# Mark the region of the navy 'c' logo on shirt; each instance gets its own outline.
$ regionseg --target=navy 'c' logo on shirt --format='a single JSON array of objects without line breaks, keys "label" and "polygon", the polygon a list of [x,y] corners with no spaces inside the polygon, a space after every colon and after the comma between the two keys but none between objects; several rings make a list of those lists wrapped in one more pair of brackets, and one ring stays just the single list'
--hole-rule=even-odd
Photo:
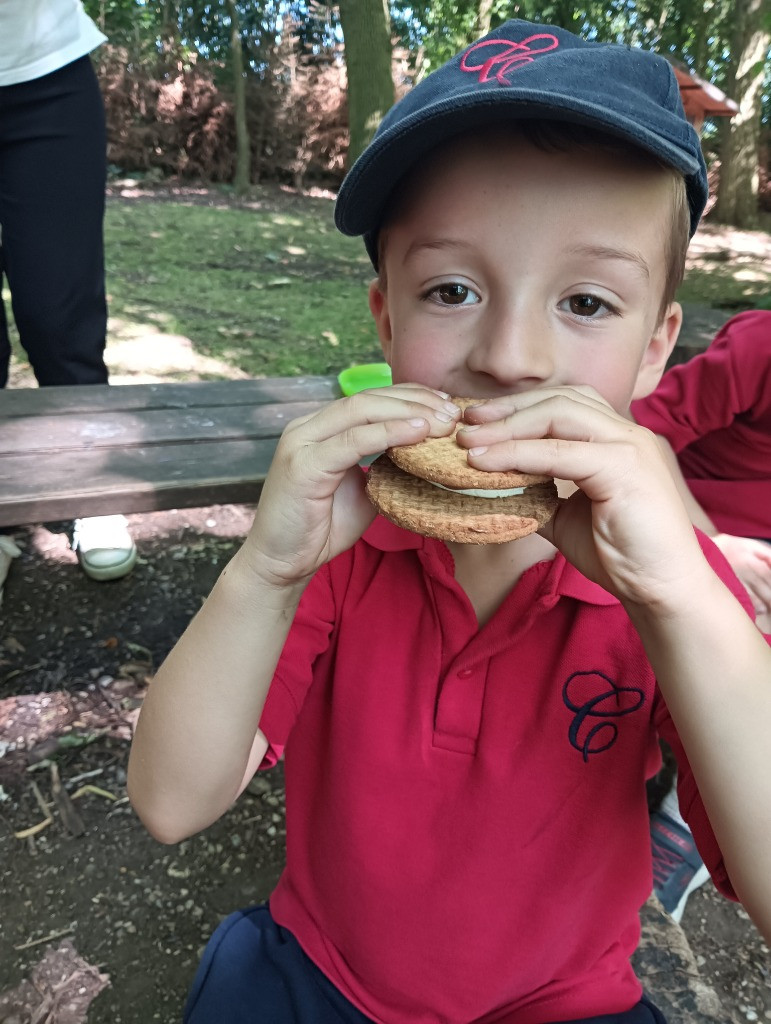
[{"label": "navy 'c' logo on shirt", "polygon": [[591,754],[597,754],[609,749],[616,741],[618,734],[618,726],[614,720],[637,711],[643,706],[645,699],[643,690],[637,687],[619,686],[602,671],[578,671],[570,674],[563,687],[562,694],[565,705],[574,714],[568,732],[570,744],[582,754],[583,760],[587,763]]}]

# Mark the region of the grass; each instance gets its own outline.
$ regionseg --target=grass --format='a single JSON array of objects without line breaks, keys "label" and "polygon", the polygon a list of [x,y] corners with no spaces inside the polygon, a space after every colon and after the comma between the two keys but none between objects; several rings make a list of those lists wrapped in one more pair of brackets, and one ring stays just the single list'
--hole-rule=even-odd
[{"label": "grass", "polygon": [[717,263],[709,268],[697,267],[690,269],[678,293],[678,301],[690,302],[725,310],[730,314],[748,309],[761,308],[768,309],[771,298],[771,265],[752,259],[746,259],[733,263]]},{"label": "grass", "polygon": [[189,338],[198,353],[221,361],[255,377],[336,372],[353,362],[380,358],[380,350],[366,304],[366,284],[372,272],[360,241],[343,237],[332,226],[330,201],[309,201],[306,209],[289,213],[160,203],[109,204],[105,228],[110,315],[132,324],[143,323]]},{"label": "grass", "polygon": [[[123,339],[145,338],[151,348],[167,336],[180,336],[199,361],[189,377],[264,376],[335,373],[356,362],[379,361],[382,357],[366,301],[366,286],[373,273],[360,240],[342,237],[333,226],[331,200],[290,196],[277,191],[258,195],[251,208],[195,204],[181,201],[111,200],[104,221],[110,325],[108,353]],[[747,251],[729,235],[713,234],[697,259],[693,260],[678,298],[732,312],[764,304],[771,294],[771,268],[767,259],[769,235],[763,232],[752,233]],[[15,343],[16,365],[24,364],[24,355]]]}]

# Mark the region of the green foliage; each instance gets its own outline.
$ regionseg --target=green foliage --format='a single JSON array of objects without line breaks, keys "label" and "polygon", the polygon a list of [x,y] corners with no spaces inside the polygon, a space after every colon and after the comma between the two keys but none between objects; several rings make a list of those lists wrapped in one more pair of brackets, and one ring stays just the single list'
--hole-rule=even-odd
[{"label": "green foliage", "polygon": [[[736,15],[734,0],[595,0],[577,5],[567,0],[491,0],[492,26],[514,17],[560,24],[588,37],[643,46],[679,60],[720,88],[725,79]],[[181,62],[206,60],[226,69],[230,59],[230,23],[226,0],[192,0],[183,4],[180,0],[85,0],[85,7],[115,45],[124,46],[135,61],[162,54]],[[299,37],[304,54],[327,61],[340,42],[336,5],[318,0],[236,0],[243,48],[252,74],[271,74],[266,55],[288,23]],[[392,26],[397,37],[415,57],[417,75],[423,75],[453,55],[476,36],[479,0],[390,0]],[[763,105],[763,122],[771,122],[771,60],[767,60]],[[771,22],[767,9],[764,20]]]},{"label": "green foliage", "polygon": [[[229,64],[231,48],[231,22],[227,0],[193,0],[183,3],[178,0],[83,0],[86,11],[100,26],[113,45],[125,47],[134,59],[149,59],[163,53],[174,60],[189,63],[201,59],[222,65]],[[304,52],[318,51],[333,45],[337,19],[333,12],[311,0],[238,0],[235,4],[244,51],[249,55],[252,71],[259,75],[266,70],[265,53],[282,34],[283,26],[288,23],[299,36]]]},{"label": "green foliage", "polygon": [[[683,62],[687,67],[719,87],[723,84],[730,55],[735,15],[735,0],[605,0],[577,5],[565,0],[542,2],[538,0],[492,0],[492,27],[510,18],[521,18],[560,25],[588,38],[642,46]],[[391,0],[393,26],[404,45],[413,52],[421,54],[418,74],[424,74],[438,66],[476,37],[479,0],[418,0],[408,5]],[[764,95],[764,122],[771,121],[771,60],[767,59]]]}]

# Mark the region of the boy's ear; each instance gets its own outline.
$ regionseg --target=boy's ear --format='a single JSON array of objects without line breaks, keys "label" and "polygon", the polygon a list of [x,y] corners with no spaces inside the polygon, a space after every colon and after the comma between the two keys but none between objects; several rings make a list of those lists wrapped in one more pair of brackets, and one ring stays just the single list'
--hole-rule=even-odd
[{"label": "boy's ear", "polygon": [[683,319],[682,308],[679,303],[674,302],[669,305],[662,321],[652,336],[645,351],[639,371],[633,395],[633,400],[645,397],[654,391],[664,371],[668,359],[678,338]]},{"label": "boy's ear", "polygon": [[386,293],[382,288],[378,279],[374,279],[369,286],[369,307],[375,323],[381,345],[386,361],[390,363],[390,356],[392,336],[391,324]]}]

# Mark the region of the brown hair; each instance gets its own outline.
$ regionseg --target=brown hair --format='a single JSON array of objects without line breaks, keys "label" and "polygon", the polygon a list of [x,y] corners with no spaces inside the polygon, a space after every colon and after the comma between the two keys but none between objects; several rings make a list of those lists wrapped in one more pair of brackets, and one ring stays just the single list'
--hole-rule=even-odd
[{"label": "brown hair", "polygon": [[[650,166],[659,168],[671,181],[671,210],[670,227],[664,247],[665,269],[665,283],[656,326],[660,326],[683,280],[686,255],[690,239],[690,214],[684,178],[680,173],[651,154],[618,137],[592,127],[570,122],[522,119],[512,123],[493,126],[499,130],[503,127],[545,152],[599,151],[648,161]],[[403,211],[412,192],[409,173],[392,191],[385,207],[377,237],[378,277],[382,291],[386,289],[385,255],[388,227]]]}]

